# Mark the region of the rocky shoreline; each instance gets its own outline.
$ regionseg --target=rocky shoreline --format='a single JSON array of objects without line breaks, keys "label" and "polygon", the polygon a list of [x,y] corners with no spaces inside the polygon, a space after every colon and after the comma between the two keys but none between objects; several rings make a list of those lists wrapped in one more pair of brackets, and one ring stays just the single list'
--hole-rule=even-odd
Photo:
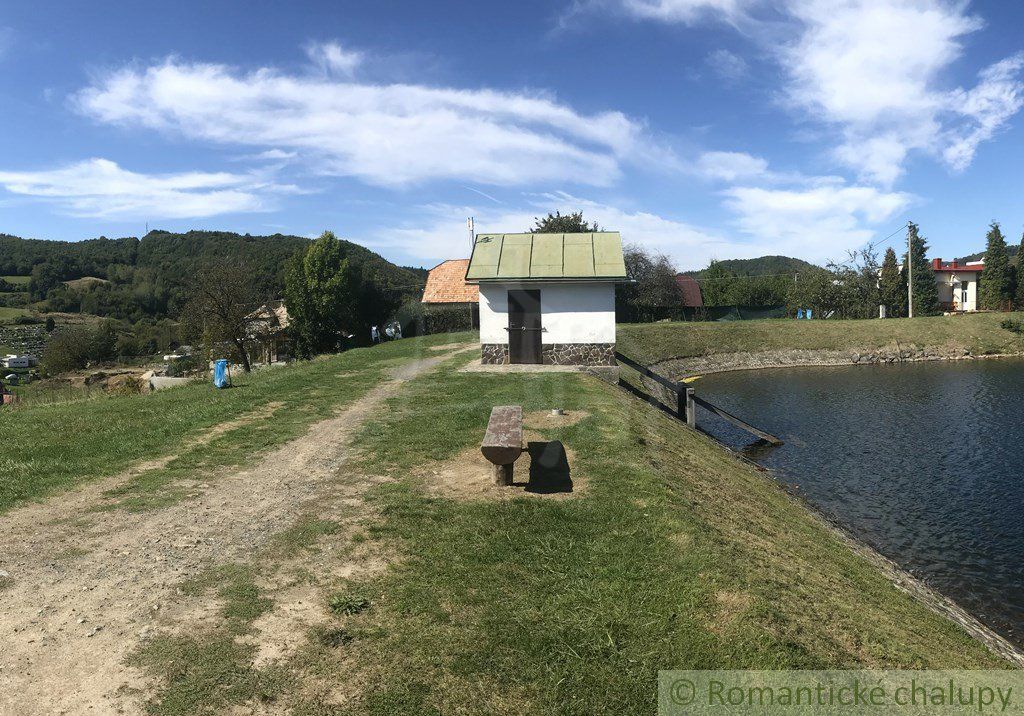
[{"label": "rocky shoreline", "polygon": [[895,348],[828,350],[807,350],[801,349],[770,351],[754,353],[726,353],[664,360],[650,366],[653,370],[674,380],[700,375],[741,370],[753,370],[774,368],[854,365],[874,365],[943,360],[969,360],[1004,357],[1013,357],[1023,355],[1012,353],[988,354],[974,354],[970,349],[959,347],[925,347],[910,346]]}]

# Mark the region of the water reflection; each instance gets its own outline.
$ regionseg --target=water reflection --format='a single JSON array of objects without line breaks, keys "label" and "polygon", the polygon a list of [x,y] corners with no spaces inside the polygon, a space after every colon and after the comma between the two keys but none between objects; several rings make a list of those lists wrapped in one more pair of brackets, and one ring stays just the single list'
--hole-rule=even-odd
[{"label": "water reflection", "polygon": [[[698,394],[784,439],[785,445],[769,450],[749,445],[748,457],[776,471],[778,480],[797,485],[799,493],[864,540],[958,602],[1017,643],[1024,643],[1024,482],[1020,468],[1024,463],[1024,360],[993,360],[989,361],[824,368],[801,368],[754,372],[739,372],[708,376],[695,383]],[[749,444],[749,436],[703,410],[698,414],[703,428],[738,449]]]}]

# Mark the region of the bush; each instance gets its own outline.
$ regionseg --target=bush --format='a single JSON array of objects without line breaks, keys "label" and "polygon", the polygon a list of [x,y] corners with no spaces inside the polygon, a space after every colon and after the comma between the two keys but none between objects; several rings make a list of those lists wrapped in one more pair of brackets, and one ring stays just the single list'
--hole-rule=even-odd
[{"label": "bush", "polygon": [[1024,324],[1020,320],[1010,319],[1004,319],[1000,324],[1002,328],[1017,334],[1024,333]]},{"label": "bush", "polygon": [[204,371],[206,367],[206,362],[201,355],[190,355],[169,362],[166,374],[171,377],[180,377]]},{"label": "bush", "polygon": [[410,300],[401,306],[393,318],[401,324],[403,336],[408,337],[472,330],[474,310],[469,307],[460,305],[454,306],[428,306],[416,300]]}]

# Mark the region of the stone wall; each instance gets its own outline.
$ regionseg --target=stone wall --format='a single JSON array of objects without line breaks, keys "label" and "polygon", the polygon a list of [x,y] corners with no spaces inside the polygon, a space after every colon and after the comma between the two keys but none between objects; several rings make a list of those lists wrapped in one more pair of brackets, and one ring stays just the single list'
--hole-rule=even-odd
[{"label": "stone wall", "polygon": [[[568,344],[548,344],[542,345],[542,364],[550,365],[616,366],[614,343],[570,343]],[[481,364],[507,364],[509,360],[508,344],[481,344]]]},{"label": "stone wall", "polygon": [[481,364],[504,364],[508,362],[508,344],[481,344]]},{"label": "stone wall", "polygon": [[547,344],[542,346],[542,363],[550,365],[616,365],[615,354],[615,343],[567,343],[565,344]]}]

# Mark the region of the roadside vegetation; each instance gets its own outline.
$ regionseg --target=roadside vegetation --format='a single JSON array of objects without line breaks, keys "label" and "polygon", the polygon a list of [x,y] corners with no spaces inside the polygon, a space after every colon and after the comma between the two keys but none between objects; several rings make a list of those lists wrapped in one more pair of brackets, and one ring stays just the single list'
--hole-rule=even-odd
[{"label": "roadside vegetation", "polygon": [[982,313],[960,315],[878,320],[787,320],[783,319],[711,322],[684,322],[618,326],[618,351],[645,364],[680,358],[697,357],[731,353],[756,353],[787,350],[870,350],[913,346],[920,348],[961,348],[977,355],[1024,352],[1024,343],[1019,335],[1005,329],[1002,324],[1007,319],[1020,319],[1023,314]]},{"label": "roadside vegetation", "polygon": [[[355,436],[356,455],[335,480],[369,480],[368,509],[354,528],[339,503],[304,517],[240,561],[215,565],[177,585],[181,598],[207,605],[211,615],[201,628],[161,631],[140,642],[128,659],[155,680],[147,695],[150,713],[175,715],[277,704],[297,714],[572,713],[638,713],[651,711],[659,668],[1000,667],[1004,663],[954,625],[908,597],[767,476],[616,387],[582,374],[496,374],[458,372],[470,357],[463,353],[407,384]],[[128,483],[116,507],[151,510],[185,497],[175,489],[177,479],[207,480],[303,433],[311,422],[334,413],[383,379],[385,371],[432,352],[428,348],[473,337],[463,334],[408,339],[245,376],[234,389],[217,391],[202,383],[144,396],[114,397],[26,409],[0,419],[9,448],[0,459],[0,509],[167,455],[178,457]],[[532,443],[559,441],[567,450],[572,493],[489,492],[490,472],[473,459],[492,405],[522,404]],[[282,606],[273,585],[283,580],[313,589],[315,619],[280,658],[256,662],[265,618]],[[226,423],[234,426],[193,451],[190,442]],[[528,478],[531,459],[525,454],[516,465],[517,483]],[[351,570],[361,558],[391,566],[369,571]],[[542,420],[554,406],[569,411],[565,422]]]},{"label": "roadside vegetation", "polygon": [[[378,580],[350,585],[371,600],[372,608],[336,617],[339,626],[356,637],[335,655],[321,656],[319,666],[341,682],[363,685],[351,713],[639,713],[651,710],[658,668],[983,667],[1002,663],[957,628],[896,589],[877,569],[855,554],[767,476],[736,460],[705,438],[607,384],[576,374],[500,375],[463,374],[450,370],[419,380],[360,436],[369,468],[394,477],[377,495],[383,517],[369,538],[399,551],[398,566]],[[557,406],[590,414],[577,424],[541,430],[537,439],[561,441],[574,452],[569,472],[579,494],[571,500],[529,495],[507,500],[466,500],[437,477],[478,443],[492,405],[520,403],[527,414]],[[307,703],[310,714],[322,705]]]},{"label": "roadside vegetation", "polygon": [[[159,470],[150,470],[124,490],[135,497],[176,477],[240,463],[303,432],[311,423],[375,386],[395,360],[409,358],[433,344],[453,341],[452,335],[417,341],[398,341],[370,349],[358,349],[319,360],[269,369],[250,376],[235,375],[235,388],[217,391],[205,380],[178,388],[142,395],[91,394],[91,399],[46,403],[0,412],[0,432],[4,437],[4,449],[0,456],[0,513],[19,503],[107,475],[117,474],[137,462],[174,454],[176,458]],[[217,425],[249,416],[246,423],[190,450],[189,443]]]}]

